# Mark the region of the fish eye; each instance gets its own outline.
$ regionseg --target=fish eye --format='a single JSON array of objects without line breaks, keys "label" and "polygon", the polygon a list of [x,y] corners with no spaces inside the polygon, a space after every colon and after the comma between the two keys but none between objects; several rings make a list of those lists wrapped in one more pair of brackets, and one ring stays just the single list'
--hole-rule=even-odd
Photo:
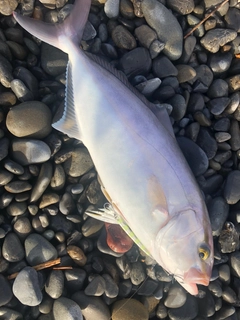
[{"label": "fish eye", "polygon": [[199,256],[201,260],[206,260],[210,255],[210,248],[204,243],[200,245],[198,249]]}]

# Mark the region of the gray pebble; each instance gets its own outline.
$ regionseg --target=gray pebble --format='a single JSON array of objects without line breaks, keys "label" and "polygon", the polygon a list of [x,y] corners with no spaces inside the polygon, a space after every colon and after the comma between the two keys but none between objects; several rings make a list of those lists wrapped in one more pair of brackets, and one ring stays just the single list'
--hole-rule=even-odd
[{"label": "gray pebble", "polygon": [[153,71],[155,75],[161,79],[162,78],[168,77],[171,76],[176,76],[178,75],[178,71],[177,69],[169,59],[165,56],[161,55],[162,56],[158,56],[153,62]]},{"label": "gray pebble", "polygon": [[112,38],[115,44],[118,48],[129,50],[136,48],[136,41],[132,34],[123,26],[119,25],[112,31]]},{"label": "gray pebble", "polygon": [[211,100],[208,102],[208,106],[212,114],[217,116],[223,113],[224,111],[227,107],[230,101],[230,99],[226,97],[219,97],[221,98],[216,98]]},{"label": "gray pebble", "polygon": [[67,54],[63,53],[62,51],[43,42],[41,46],[41,65],[44,71],[48,74],[52,76],[57,76],[65,72],[66,70],[68,58],[67,60]]},{"label": "gray pebble", "polygon": [[[219,75],[220,75],[224,72],[225,72],[230,68],[232,60],[232,54],[229,52],[217,52],[217,53],[209,55],[208,64],[211,69],[216,76]],[[215,80],[220,80],[218,79],[217,79]]]},{"label": "gray pebble", "polygon": [[219,51],[220,47],[224,46],[227,43],[233,40],[237,37],[237,32],[231,29],[226,29],[216,28],[211,30],[210,30],[202,37],[200,41],[203,47],[207,50],[213,53],[215,53]]},{"label": "gray pebble", "polygon": [[27,203],[25,201],[19,202],[13,201],[8,205],[7,210],[7,212],[9,215],[14,217],[15,216],[19,216],[25,213],[27,209]]},{"label": "gray pebble", "polygon": [[228,264],[224,264],[219,266],[219,278],[223,283],[227,285],[229,284],[231,279],[230,272],[230,268]]},{"label": "gray pebble", "polygon": [[0,82],[4,87],[9,88],[11,87],[11,81],[13,80],[12,71],[12,67],[10,63],[6,58],[1,55],[0,56]]},{"label": "gray pebble", "polygon": [[46,161],[50,158],[51,154],[51,153],[50,149],[47,144],[42,141],[38,140],[28,139],[14,139],[12,142],[12,154],[14,159],[22,165],[27,165],[37,163],[41,163]]},{"label": "gray pebble", "polygon": [[226,96],[228,96],[228,86],[227,82],[222,79],[217,79],[215,80],[214,80],[209,88],[208,92],[207,93],[208,97],[213,98],[218,98]]},{"label": "gray pebble", "polygon": [[0,140],[0,161],[5,158],[8,154],[9,140],[7,138],[3,138],[1,139]]},{"label": "gray pebble", "polygon": [[[1,307],[5,305],[9,303],[12,298],[13,295],[12,292],[9,282],[6,279],[1,273],[0,275],[0,289],[1,287],[0,294],[0,307]],[[1,311],[0,312],[0,318],[1,316]],[[0,309],[1,310],[1,308]]]},{"label": "gray pebble", "polygon": [[93,297],[85,295],[83,291],[79,291],[75,293],[74,293],[71,298],[78,304],[82,311],[82,313],[85,319],[89,319],[108,320],[111,318],[110,314],[109,309],[102,299],[98,297]]},{"label": "gray pebble", "polygon": [[15,233],[14,233],[11,232],[7,234],[4,240],[2,247],[2,254],[5,259],[10,262],[16,262],[21,261],[24,257],[25,256],[23,247],[18,237]]},{"label": "gray pebble", "polygon": [[238,185],[239,187],[240,179],[240,171],[238,170],[233,170],[228,174],[224,189],[224,197],[226,200],[228,204],[233,204],[237,203],[240,199],[240,191]]},{"label": "gray pebble", "polygon": [[178,64],[176,67],[178,71],[177,80],[178,78],[179,83],[182,83],[187,82],[192,80],[196,77],[196,73],[195,69],[188,65],[182,64]]},{"label": "gray pebble", "polygon": [[88,171],[93,167],[93,163],[89,153],[86,148],[76,148],[72,153],[72,154],[71,158],[65,161],[64,166],[65,172],[72,177],[78,177],[84,174]]},{"label": "gray pebble", "polygon": [[106,15],[109,19],[113,19],[118,17],[119,13],[119,0],[107,0],[104,6],[104,11]]},{"label": "gray pebble", "polygon": [[52,130],[51,126],[52,116],[50,109],[43,103],[38,101],[31,101],[22,103],[15,107],[11,109],[8,113],[6,120],[6,124],[9,131],[14,135],[18,137],[27,137],[31,138],[40,139],[45,138]]},{"label": "gray pebble", "polygon": [[14,231],[18,236],[21,240],[25,240],[28,235],[32,232],[32,227],[30,221],[27,217],[19,217],[16,221],[13,226]]},{"label": "gray pebble", "polygon": [[15,80],[11,81],[11,88],[14,93],[19,101],[24,102],[32,100],[34,100],[34,97],[32,93],[21,80],[17,79],[13,79]]},{"label": "gray pebble", "polygon": [[81,290],[82,290],[86,277],[87,276],[86,271],[80,268],[74,268],[70,270],[65,270],[64,275],[65,273],[65,283],[67,287],[71,292],[75,292]]},{"label": "gray pebble", "polygon": [[201,128],[199,132],[197,140],[197,144],[201,147],[206,154],[209,160],[210,159],[211,159],[216,155],[217,149],[218,148],[216,140],[212,137],[211,133],[206,129],[205,128]]},{"label": "gray pebble", "polygon": [[43,237],[40,235],[35,233],[31,233],[26,239],[24,243],[25,249],[26,258],[29,264],[33,266],[39,264],[52,260],[57,258],[57,252],[53,245]]},{"label": "gray pebble", "polygon": [[[201,20],[194,15],[193,14],[189,14],[188,16],[187,14],[187,21],[189,26],[193,28],[194,27],[198,24],[199,24]],[[199,38],[203,37],[204,33],[204,29],[203,25],[199,25],[199,27],[194,31],[194,35]]]},{"label": "gray pebble", "polygon": [[208,159],[204,151],[195,143],[191,140],[185,137],[178,137],[177,141],[189,165],[192,171],[195,176],[199,176],[205,173],[208,167]]},{"label": "gray pebble", "polygon": [[7,184],[13,179],[14,175],[10,172],[6,170],[2,169],[4,170],[0,170],[0,186],[3,186]]},{"label": "gray pebble", "polygon": [[217,132],[216,134],[215,132],[215,137],[217,142],[220,143],[227,141],[231,139],[231,135],[229,133],[225,132]]},{"label": "gray pebble", "polygon": [[62,319],[67,320],[83,320],[83,316],[81,310],[78,305],[77,303],[70,299],[63,297],[61,297],[54,301],[53,308],[53,310],[54,320]]},{"label": "gray pebble", "polygon": [[170,319],[173,320],[179,320],[183,319],[182,316],[184,313],[184,320],[192,320],[197,316],[198,312],[198,307],[196,298],[193,296],[188,295],[187,298],[186,302],[183,306],[178,308],[170,309],[168,313]]},{"label": "gray pebble", "polygon": [[22,166],[16,162],[9,159],[6,159],[4,163],[4,165],[5,169],[6,169],[12,173],[16,175],[22,175],[24,173],[24,169],[23,166]]},{"label": "gray pebble", "polygon": [[230,258],[230,264],[234,275],[236,275],[239,279],[240,275],[240,252],[238,251],[231,253]]},{"label": "gray pebble", "polygon": [[121,0],[120,3],[120,12],[123,17],[127,19],[131,19],[135,18],[133,6],[130,0]]},{"label": "gray pebble", "polygon": [[62,271],[60,270],[52,270],[45,284],[45,291],[51,298],[56,299],[57,299],[62,295],[64,287],[64,276]]},{"label": "gray pebble", "polygon": [[20,193],[28,191],[32,189],[32,188],[31,184],[26,181],[17,180],[10,182],[4,186],[5,190],[11,193]]},{"label": "gray pebble", "polygon": [[154,40],[151,44],[149,48],[149,50],[151,58],[152,59],[156,58],[159,54],[161,52],[162,52],[165,46],[165,44],[164,43],[159,41],[160,40]]},{"label": "gray pebble", "polygon": [[224,17],[225,23],[226,21],[226,26],[227,28],[235,30],[236,32],[240,32],[240,25],[239,21],[240,19],[240,15],[239,8],[229,8],[229,9]]},{"label": "gray pebble", "polygon": [[87,285],[84,291],[84,293],[88,296],[100,296],[104,293],[106,288],[106,284],[105,280],[102,276],[98,275]]},{"label": "gray pebble", "polygon": [[46,162],[42,164],[38,178],[32,190],[31,196],[30,198],[30,202],[36,202],[42,195],[50,183],[52,176],[52,165],[50,162]]},{"label": "gray pebble", "polygon": [[180,285],[176,284],[172,286],[171,287],[169,291],[168,291],[166,299],[164,301],[164,305],[169,308],[178,308],[184,305],[187,299],[187,295],[186,292]]},{"label": "gray pebble", "polygon": [[141,25],[135,29],[135,34],[140,44],[144,47],[148,49],[149,49],[151,45],[154,40],[157,40],[157,35],[155,31],[147,25]]},{"label": "gray pebble", "polygon": [[79,247],[75,245],[68,245],[67,248],[67,252],[69,255],[77,265],[81,266],[81,267],[85,265],[87,261],[87,258],[84,253],[82,249]]},{"label": "gray pebble", "polygon": [[38,276],[37,271],[30,267],[25,267],[24,269],[20,271],[15,280],[13,284],[13,293],[18,300],[24,305],[31,306],[36,306],[40,304],[42,300],[42,294],[41,290]]},{"label": "gray pebble", "polygon": [[107,297],[112,298],[116,298],[118,296],[119,290],[118,286],[117,285],[109,274],[103,274],[102,276],[105,281],[105,293]]},{"label": "gray pebble", "polygon": [[143,75],[147,74],[150,70],[151,69],[152,61],[150,57],[149,51],[145,48],[137,47],[139,48],[134,49],[127,53],[122,56],[119,62],[119,66],[126,76],[132,78],[137,75]]},{"label": "gray pebble", "polygon": [[226,202],[222,197],[217,197],[213,199],[212,199],[208,205],[208,210],[212,228],[213,236],[219,236],[223,226],[228,216],[229,210],[229,206]]},{"label": "gray pebble", "polygon": [[168,104],[172,105],[173,109],[171,115],[175,121],[177,121],[181,120],[184,116],[186,112],[187,107],[186,102],[183,96],[179,94],[175,94],[174,96],[166,101]]},{"label": "gray pebble", "polygon": [[195,5],[193,0],[180,1],[176,0],[167,0],[166,2],[168,7],[172,9],[180,14],[185,15],[191,13],[193,10]]},{"label": "gray pebble", "polygon": [[43,194],[43,195],[41,199],[41,201],[39,205],[39,209],[42,209],[53,204],[55,204],[59,202],[60,196],[58,194],[54,193],[47,193]]},{"label": "gray pebble", "polygon": [[230,120],[227,118],[221,118],[219,119],[215,122],[214,127],[213,127],[215,131],[228,131],[230,127]]},{"label": "gray pebble", "polygon": [[74,204],[73,199],[70,193],[66,192],[65,192],[62,197],[59,204],[59,209],[64,215],[68,215],[72,210],[74,208]]},{"label": "gray pebble", "polygon": [[53,190],[60,190],[64,187],[66,178],[65,172],[63,166],[60,164],[56,164],[54,170],[53,175],[51,179],[50,185]]},{"label": "gray pebble", "polygon": [[183,40],[182,30],[177,20],[173,15],[164,5],[159,2],[152,0],[145,0],[141,2],[141,8],[143,15],[147,22],[149,26],[153,28],[156,32],[159,40],[165,44],[163,51],[166,56],[171,60],[175,60],[179,59],[182,53],[182,38]]},{"label": "gray pebble", "polygon": [[143,267],[143,266],[140,262],[136,262],[132,264],[132,268],[130,273],[130,277],[132,282],[134,285],[138,285],[144,281],[146,277]]},{"label": "gray pebble", "polygon": [[143,82],[134,87],[146,97],[152,95],[155,90],[160,86],[161,82],[162,81],[158,78],[155,78],[147,80]]}]

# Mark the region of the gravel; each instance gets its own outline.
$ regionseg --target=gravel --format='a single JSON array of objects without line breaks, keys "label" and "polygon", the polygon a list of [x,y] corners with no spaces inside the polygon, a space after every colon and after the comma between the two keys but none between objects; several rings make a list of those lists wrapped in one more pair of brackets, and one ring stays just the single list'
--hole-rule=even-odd
[{"label": "gravel", "polygon": [[[152,319],[191,320],[219,319],[240,320],[240,253],[239,249],[240,197],[239,185],[240,177],[240,104],[240,44],[240,7],[238,1],[229,1],[185,39],[183,37],[194,25],[202,20],[211,6],[221,4],[220,0],[181,1],[165,0],[94,0],[81,44],[84,50],[102,56],[125,74],[129,81],[156,106],[166,105],[179,144],[203,192],[209,212],[215,244],[215,261],[210,284],[206,287],[200,286],[198,297],[191,296],[160,267],[134,245],[127,253],[117,253],[110,249],[107,243],[106,229],[103,223],[86,216],[86,209],[101,208],[106,201],[101,191],[97,175],[89,153],[82,143],[52,129],[51,123],[57,111],[63,107],[65,91],[65,71],[68,59],[66,54],[40,41],[21,29],[11,14],[13,10],[53,23],[60,21],[67,15],[72,6],[67,0],[59,1],[54,0],[38,2],[23,0],[20,5],[14,0],[0,1],[0,210],[0,319],[7,320],[58,320],[62,319],[109,320],[143,320]],[[46,266],[51,259],[58,263],[55,268]],[[35,265],[40,265],[40,269],[34,270]]]}]

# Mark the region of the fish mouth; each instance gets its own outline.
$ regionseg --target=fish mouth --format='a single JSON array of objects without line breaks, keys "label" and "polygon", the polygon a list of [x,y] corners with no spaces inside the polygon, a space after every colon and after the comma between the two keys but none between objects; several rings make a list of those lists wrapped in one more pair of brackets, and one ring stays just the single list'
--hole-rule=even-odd
[{"label": "fish mouth", "polygon": [[184,282],[188,284],[198,284],[202,285],[207,286],[209,285],[210,277],[208,273],[209,272],[203,272],[195,268],[190,268],[184,275]]}]

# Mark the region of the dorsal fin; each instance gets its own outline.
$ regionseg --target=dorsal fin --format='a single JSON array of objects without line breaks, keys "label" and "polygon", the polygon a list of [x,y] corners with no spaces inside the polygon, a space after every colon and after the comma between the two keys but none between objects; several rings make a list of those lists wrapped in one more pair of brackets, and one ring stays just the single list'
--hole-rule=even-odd
[{"label": "dorsal fin", "polygon": [[65,99],[65,104],[64,108],[63,113],[60,118],[53,123],[52,126],[56,129],[68,135],[69,136],[79,140],[82,140],[81,130],[80,129],[77,122],[77,119],[75,111],[74,100],[73,84],[72,77],[72,67],[70,62],[68,62],[66,73],[66,78]]}]

